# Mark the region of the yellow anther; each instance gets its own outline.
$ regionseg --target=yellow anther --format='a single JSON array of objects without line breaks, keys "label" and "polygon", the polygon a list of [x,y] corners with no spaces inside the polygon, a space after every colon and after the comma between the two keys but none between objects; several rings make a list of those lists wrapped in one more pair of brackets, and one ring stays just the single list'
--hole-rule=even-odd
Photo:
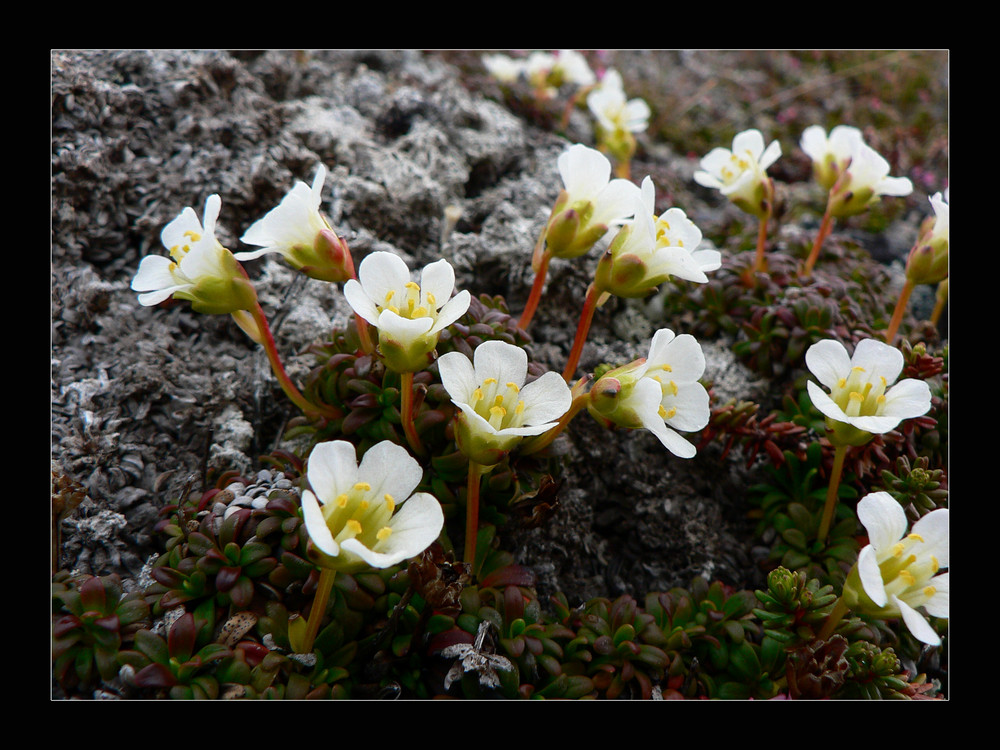
[{"label": "yellow anther", "polygon": [[385,526],[378,531],[376,535],[377,539],[381,541],[384,540],[390,536],[392,532],[392,528]]},{"label": "yellow anther", "polygon": [[940,566],[939,561],[934,555],[930,556],[932,566],[932,570],[935,574],[937,572]]},{"label": "yellow anther", "polygon": [[672,395],[676,396],[678,393],[678,387],[675,381],[671,380],[669,382],[669,387]]},{"label": "yellow anther", "polygon": [[524,410],[525,406],[523,400],[519,400],[517,405],[515,409],[515,414],[521,414]]},{"label": "yellow anther", "polygon": [[507,388],[512,390],[516,393],[518,393],[520,389],[518,385],[516,383],[512,382],[507,382],[509,383],[506,383]]},{"label": "yellow anther", "polygon": [[676,408],[672,407],[672,408],[668,410],[664,418],[669,419],[673,418],[676,414]]},{"label": "yellow anther", "polygon": [[915,541],[921,542],[925,541],[923,537],[916,533],[911,533],[907,535],[907,539],[911,539]]},{"label": "yellow anther", "polygon": [[928,598],[933,597],[936,593],[936,588],[931,585],[927,585],[923,590],[924,595],[928,597]]},{"label": "yellow anther", "polygon": [[395,306],[391,305],[388,305],[384,308],[398,315],[399,313],[399,308]]},{"label": "yellow anther", "polygon": [[658,415],[662,418],[666,419],[667,412],[664,406],[660,405],[658,408]]},{"label": "yellow anther", "polygon": [[495,378],[489,377],[483,381],[483,385],[494,385],[498,382]]},{"label": "yellow anther", "polygon": [[859,372],[864,373],[865,371],[866,370],[862,367],[858,366],[853,366],[852,368],[852,372]]},{"label": "yellow anther", "polygon": [[412,314],[417,317],[426,317],[428,314],[428,310],[425,306],[421,306],[412,311]]},{"label": "yellow anther", "polygon": [[905,548],[902,542],[897,542],[892,546],[891,551],[891,555],[894,557],[900,557],[902,554]]},{"label": "yellow anther", "polygon": [[506,416],[507,410],[503,407],[498,405],[494,405],[490,410],[491,415],[496,416],[502,417]]},{"label": "yellow anther", "polygon": [[384,494],[384,499],[390,513],[394,511],[395,507],[395,502],[393,497],[388,493]]},{"label": "yellow anther", "polygon": [[336,504],[339,508],[343,508],[347,506],[348,500],[348,496],[345,494],[341,494],[335,499]]},{"label": "yellow anther", "polygon": [[361,534],[363,529],[361,523],[355,519],[349,519],[345,525],[346,529],[355,535]]},{"label": "yellow anther", "polygon": [[484,395],[481,388],[477,387],[473,392],[472,397],[473,395],[473,402],[475,403],[483,399]]},{"label": "yellow anther", "polygon": [[844,388],[846,385],[846,378],[839,378],[837,387],[840,388]]},{"label": "yellow anther", "polygon": [[192,242],[196,242],[200,241],[201,235],[196,232],[192,230],[188,230],[183,233],[185,237],[186,236],[190,238]]},{"label": "yellow anther", "polygon": [[357,482],[354,486],[354,490],[365,491],[371,491],[371,484],[364,482]]},{"label": "yellow anther", "polygon": [[419,291],[420,288],[418,283],[411,281],[407,281],[404,286],[408,289],[411,290]]},{"label": "yellow anther", "polygon": [[426,298],[429,305],[436,307],[436,298],[432,293],[428,292],[426,295]]},{"label": "yellow anther", "polygon": [[391,289],[386,292],[385,299],[386,303],[390,302],[394,296],[395,294],[395,290]]},{"label": "yellow anther", "polygon": [[899,572],[899,578],[904,581],[907,586],[912,586],[915,582],[915,578],[909,571],[904,569]]},{"label": "yellow anther", "polygon": [[359,504],[358,509],[362,512],[366,511],[368,508],[370,504],[368,500],[362,500]]},{"label": "yellow anther", "polygon": [[494,399],[494,406],[503,406],[505,400],[503,395],[497,394]]}]

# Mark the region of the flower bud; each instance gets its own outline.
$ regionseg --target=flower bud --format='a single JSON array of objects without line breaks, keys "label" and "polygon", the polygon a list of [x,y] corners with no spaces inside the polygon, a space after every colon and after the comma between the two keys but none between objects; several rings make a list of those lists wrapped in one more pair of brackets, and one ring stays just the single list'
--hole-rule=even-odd
[{"label": "flower bud", "polygon": [[311,278],[334,283],[342,283],[354,276],[353,258],[345,241],[331,229],[325,228],[318,232],[313,245],[298,245],[290,248],[287,258],[295,269]]},{"label": "flower bud", "polygon": [[592,416],[606,426],[615,425],[631,429],[638,429],[644,426],[641,419],[629,404],[629,399],[642,373],[638,371],[645,362],[645,358],[640,358],[626,365],[613,369],[597,380],[591,387],[587,407]]}]

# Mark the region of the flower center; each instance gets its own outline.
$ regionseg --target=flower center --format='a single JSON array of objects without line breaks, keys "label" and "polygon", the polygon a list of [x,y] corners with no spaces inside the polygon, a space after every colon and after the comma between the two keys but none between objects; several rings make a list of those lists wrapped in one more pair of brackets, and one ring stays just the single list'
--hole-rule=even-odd
[{"label": "flower center", "polygon": [[183,233],[189,241],[182,244],[175,245],[169,249],[169,253],[174,261],[174,266],[178,265],[191,250],[191,245],[201,241],[201,235],[191,229]]},{"label": "flower center", "polygon": [[437,312],[436,299],[432,293],[422,291],[419,284],[410,280],[404,285],[404,289],[400,291],[389,289],[380,308],[389,310],[405,318],[411,319],[423,317],[429,317],[436,318]]},{"label": "flower center", "polygon": [[855,366],[846,378],[841,378],[837,384],[832,390],[831,397],[838,406],[850,417],[865,416],[880,416],[884,410],[886,400],[884,395],[888,382],[883,375],[871,380],[863,367]]},{"label": "flower center", "polygon": [[474,390],[472,397],[472,406],[478,415],[486,419],[495,430],[499,430],[512,427],[520,427],[523,423],[524,401],[519,396],[520,387],[515,383],[509,382],[502,387],[495,378],[486,378],[481,385]]},{"label": "flower center", "polygon": [[922,553],[920,547],[925,541],[920,535],[911,533],[888,549],[879,564],[880,570],[887,594],[893,594],[914,607],[919,606],[931,598],[937,590],[928,582],[939,570],[939,560],[933,555]]},{"label": "flower center", "polygon": [[729,158],[729,163],[722,166],[720,170],[720,176],[725,184],[730,184],[742,175],[747,169],[751,167],[755,160],[751,153],[747,151],[745,157],[733,152]]},{"label": "flower center", "polygon": [[393,532],[387,524],[396,507],[395,499],[387,492],[378,498],[369,483],[358,482],[348,491],[341,494],[333,501],[322,506],[325,519],[337,544],[351,538],[359,538],[366,547],[373,550]]}]

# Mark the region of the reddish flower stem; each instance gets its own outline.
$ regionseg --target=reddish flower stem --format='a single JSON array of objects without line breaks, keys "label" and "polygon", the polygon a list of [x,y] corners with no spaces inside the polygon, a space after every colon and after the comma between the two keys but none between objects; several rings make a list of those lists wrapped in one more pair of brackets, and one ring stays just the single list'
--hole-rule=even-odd
[{"label": "reddish flower stem", "polygon": [[480,464],[470,460],[467,481],[466,506],[466,518],[464,556],[464,561],[472,567],[475,562],[476,546],[478,527],[480,478],[482,474]]},{"label": "reddish flower stem", "polygon": [[551,256],[548,252],[542,252],[539,259],[538,266],[530,294],[520,318],[518,324],[521,329],[526,330],[532,319],[539,303],[541,296]]},{"label": "reddish flower stem", "polygon": [[887,343],[892,344],[901,322],[904,313],[907,307],[909,299],[914,288],[913,282],[907,278],[902,289],[894,310],[889,326],[886,331],[885,338]]},{"label": "reddish flower stem", "polygon": [[594,283],[591,283],[588,288],[580,318],[574,342],[563,375],[564,379],[568,382],[573,378],[596,310],[600,293]]},{"label": "reddish flower stem", "polygon": [[805,265],[803,275],[807,276],[811,275],[814,266],[818,258],[821,248],[832,229],[833,219],[828,205],[823,217],[819,230],[812,249]]},{"label": "reddish flower stem", "polygon": [[272,370],[282,389],[291,401],[307,415],[334,418],[341,416],[339,411],[316,405],[306,399],[292,382],[283,366],[270,328],[265,315],[259,303],[255,303],[254,308],[250,312],[260,334],[260,341],[268,357]]},{"label": "reddish flower stem", "polygon": [[821,544],[825,542],[834,514],[838,499],[838,490],[845,459],[849,446],[845,445],[836,446],[828,491],[817,538]]},{"label": "reddish flower stem", "polygon": [[401,419],[404,432],[412,450],[422,457],[426,453],[415,427],[413,409],[413,386],[414,372],[406,372],[401,374]]}]

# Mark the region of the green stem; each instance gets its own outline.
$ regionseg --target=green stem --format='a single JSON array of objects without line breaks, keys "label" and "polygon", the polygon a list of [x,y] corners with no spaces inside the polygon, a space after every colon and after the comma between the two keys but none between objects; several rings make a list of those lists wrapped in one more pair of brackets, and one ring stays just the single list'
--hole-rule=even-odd
[{"label": "green stem", "polygon": [[259,341],[264,348],[270,363],[272,370],[282,389],[291,401],[307,415],[334,418],[341,416],[338,411],[325,407],[321,407],[308,401],[292,382],[283,366],[272,334],[261,305],[257,302],[250,312],[260,334]]},{"label": "green stem", "polygon": [[839,598],[833,609],[827,619],[818,636],[819,639],[825,641],[832,635],[839,623],[849,611],[849,609],[842,599],[844,598]]},{"label": "green stem", "polygon": [[600,293],[594,283],[591,283],[588,288],[572,349],[563,374],[564,379],[569,382],[575,374],[582,352],[597,306],[597,301],[600,297]]},{"label": "green stem", "polygon": [[478,529],[480,479],[482,471],[482,467],[474,461],[470,461],[467,482],[466,507],[466,521],[464,555],[464,561],[473,567],[475,561],[476,547],[476,540]]},{"label": "green stem", "polygon": [[414,372],[403,372],[401,376],[401,419],[404,432],[411,448],[417,454],[422,456],[426,453],[415,427],[413,409],[413,388]]},{"label": "green stem", "polygon": [[838,490],[845,459],[849,446],[845,445],[838,445],[835,450],[834,459],[826,500],[817,537],[821,544],[825,542],[834,514],[838,499]]},{"label": "green stem", "polygon": [[319,580],[310,611],[305,637],[301,647],[303,653],[311,653],[314,642],[325,614],[331,590],[336,574],[335,570],[321,567]]}]

